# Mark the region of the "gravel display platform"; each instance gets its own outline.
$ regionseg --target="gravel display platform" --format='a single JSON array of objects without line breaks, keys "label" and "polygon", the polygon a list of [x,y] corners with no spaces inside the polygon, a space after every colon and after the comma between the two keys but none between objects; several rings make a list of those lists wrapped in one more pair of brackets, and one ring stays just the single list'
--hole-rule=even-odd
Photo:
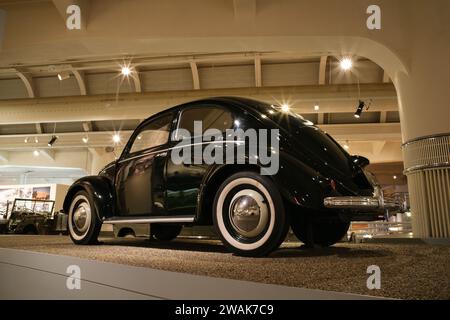
[{"label": "gravel display platform", "polygon": [[[101,238],[101,244],[90,246],[75,246],[67,236],[40,236],[0,235],[0,247],[50,253],[164,270],[217,277],[332,291],[405,299],[450,299],[450,246],[431,245],[416,243],[387,244],[375,243],[355,244],[341,243],[327,249],[308,249],[301,247],[301,243],[285,243],[279,250],[264,258],[244,258],[228,253],[219,241],[180,239],[170,242],[149,241],[145,239],[123,239]],[[369,265],[378,265],[381,270],[381,290],[367,290],[366,282],[369,275],[366,272]]]}]

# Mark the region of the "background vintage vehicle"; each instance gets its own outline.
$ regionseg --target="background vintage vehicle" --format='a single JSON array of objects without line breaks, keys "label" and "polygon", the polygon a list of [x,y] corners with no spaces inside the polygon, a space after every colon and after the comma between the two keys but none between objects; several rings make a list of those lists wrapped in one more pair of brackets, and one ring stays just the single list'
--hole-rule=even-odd
[{"label": "background vintage vehicle", "polygon": [[22,199],[15,199],[11,211],[9,219],[7,221],[7,226],[6,233],[25,234],[47,234],[52,231],[54,224],[53,210],[54,206],[54,201],[50,200]]},{"label": "background vintage vehicle", "polygon": [[[64,202],[64,210],[69,216],[69,234],[76,244],[95,244],[102,223],[117,224],[136,223],[151,224],[152,232],[156,239],[167,240],[175,238],[180,232],[183,225],[215,225],[216,230],[225,245],[233,252],[241,255],[260,256],[270,253],[282,243],[290,226],[297,237],[306,244],[326,246],[334,244],[345,235],[352,220],[369,221],[381,218],[387,209],[395,210],[399,207],[398,203],[383,198],[380,188],[376,186],[373,177],[363,169],[370,162],[363,157],[351,156],[330,136],[297,114],[279,107],[256,101],[242,98],[223,97],[191,102],[169,109],[151,117],[140,124],[130,138],[119,158],[104,168],[99,175],[81,178],[71,186]],[[202,121],[203,129],[216,128],[223,132],[227,129],[279,129],[279,171],[273,175],[260,175],[262,163],[250,164],[248,159],[255,156],[246,148],[247,164],[208,164],[204,162],[175,164],[171,156],[179,142],[178,129],[185,129],[193,133],[193,121]],[[228,148],[226,143],[217,143],[215,147]],[[201,142],[201,148],[206,148],[211,142]],[[269,149],[257,151],[273,152]]]}]

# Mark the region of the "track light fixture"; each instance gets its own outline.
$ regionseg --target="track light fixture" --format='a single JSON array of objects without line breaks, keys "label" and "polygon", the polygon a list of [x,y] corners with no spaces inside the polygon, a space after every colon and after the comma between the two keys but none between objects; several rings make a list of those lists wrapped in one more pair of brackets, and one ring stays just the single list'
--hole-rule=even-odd
[{"label": "track light fixture", "polygon": [[69,78],[70,78],[70,73],[67,71],[62,71],[58,73],[57,76],[60,81],[65,80]]},{"label": "track light fixture", "polygon": [[364,109],[369,110],[369,108],[372,102],[372,100],[371,98],[367,104],[364,100],[359,100],[359,103],[357,108],[354,114],[354,117],[359,119]]},{"label": "track light fixture", "polygon": [[52,147],[54,143],[55,143],[58,138],[57,136],[53,135],[51,139],[50,140],[47,145],[50,147]]}]

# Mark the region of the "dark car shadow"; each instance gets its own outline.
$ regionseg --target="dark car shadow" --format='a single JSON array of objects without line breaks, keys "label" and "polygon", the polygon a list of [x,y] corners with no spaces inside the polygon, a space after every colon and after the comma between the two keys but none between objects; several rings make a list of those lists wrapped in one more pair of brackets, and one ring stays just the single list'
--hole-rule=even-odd
[{"label": "dark car shadow", "polygon": [[[149,248],[167,250],[190,251],[216,253],[229,253],[226,247],[218,241],[204,240],[199,240],[177,239],[173,241],[160,241],[145,239],[125,239],[120,238],[116,239],[105,239],[99,243],[103,245]],[[268,257],[273,258],[281,258],[318,257],[335,256],[349,259],[378,257],[384,257],[389,255],[388,251],[380,250],[361,249],[360,247],[329,247],[325,248],[319,247],[312,248],[299,244],[299,247],[293,247],[281,248],[271,253]]]},{"label": "dark car shadow", "polygon": [[357,248],[347,247],[329,247],[323,248],[319,247],[311,248],[302,245],[298,247],[285,248],[281,248],[274,252],[269,255],[269,257],[278,258],[287,258],[310,257],[316,257],[337,256],[341,258],[359,258],[380,257],[384,257],[389,255],[389,253],[385,251],[381,250],[373,250]]},{"label": "dark car shadow", "polygon": [[192,240],[179,239],[171,241],[161,241],[145,239],[113,239],[109,240],[105,240],[100,243],[104,245],[121,246],[127,246],[160,249],[175,250],[186,251],[209,252],[213,252],[224,253],[228,252],[224,246],[219,242],[215,243],[199,240],[192,241]]}]

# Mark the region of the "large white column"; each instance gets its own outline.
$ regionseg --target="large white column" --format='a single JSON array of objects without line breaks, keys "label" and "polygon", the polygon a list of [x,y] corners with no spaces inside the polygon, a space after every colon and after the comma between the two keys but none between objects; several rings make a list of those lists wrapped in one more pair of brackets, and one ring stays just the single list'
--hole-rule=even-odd
[{"label": "large white column", "polygon": [[405,169],[408,179],[411,207],[413,218],[413,231],[415,236],[422,237],[450,237],[450,57],[450,26],[448,19],[450,8],[450,2],[440,2],[440,5],[431,5],[427,2],[416,2],[417,6],[411,14],[411,28],[410,41],[411,49],[409,74],[400,74],[395,81],[399,96],[402,133],[404,143],[403,150]]}]

